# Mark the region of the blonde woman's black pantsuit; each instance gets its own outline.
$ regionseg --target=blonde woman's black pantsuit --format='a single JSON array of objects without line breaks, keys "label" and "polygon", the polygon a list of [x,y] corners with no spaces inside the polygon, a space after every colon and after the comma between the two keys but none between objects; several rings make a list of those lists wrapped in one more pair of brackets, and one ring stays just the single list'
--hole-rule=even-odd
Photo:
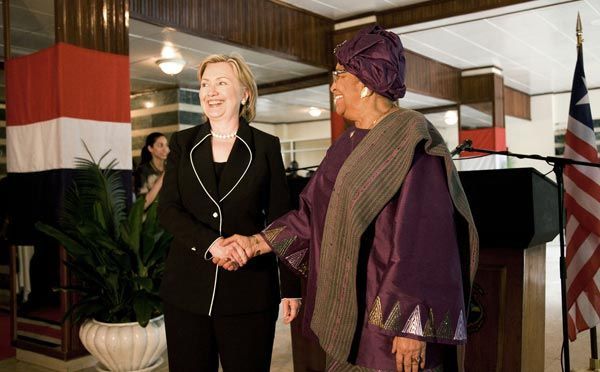
[{"label": "blonde woman's black pantsuit", "polygon": [[[287,211],[289,198],[278,138],[251,127],[241,119],[237,137],[227,161],[217,179],[212,154],[210,127],[208,122],[172,135],[164,180],[159,199],[159,213],[161,224],[175,236],[168,256],[160,293],[164,303],[170,368],[171,372],[186,371],[216,371],[217,352],[225,371],[268,371],[270,362],[278,304],[282,297],[299,297],[298,282],[286,268],[281,268],[281,292],[279,282],[279,266],[273,253],[252,259],[241,269],[231,272],[219,268],[209,260],[208,248],[218,238],[237,233],[249,235],[259,232],[269,223]],[[241,354],[228,352],[242,346],[246,347],[242,352],[256,357],[240,358]]]}]

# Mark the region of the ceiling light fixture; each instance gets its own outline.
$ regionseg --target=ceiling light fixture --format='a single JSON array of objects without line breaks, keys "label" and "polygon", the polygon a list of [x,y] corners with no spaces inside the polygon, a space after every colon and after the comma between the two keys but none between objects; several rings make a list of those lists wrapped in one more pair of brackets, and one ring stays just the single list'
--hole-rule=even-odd
[{"label": "ceiling light fixture", "polygon": [[455,110],[447,110],[444,116],[444,121],[447,125],[452,126],[457,124],[458,122],[458,112]]},{"label": "ceiling light fixture", "polygon": [[157,60],[156,63],[162,71],[166,74],[171,75],[175,75],[180,73],[183,69],[186,63],[185,60],[178,58],[163,58]]},{"label": "ceiling light fixture", "polygon": [[308,110],[309,115],[310,115],[313,117],[318,117],[321,115],[322,111],[322,109],[315,107],[310,107]]}]

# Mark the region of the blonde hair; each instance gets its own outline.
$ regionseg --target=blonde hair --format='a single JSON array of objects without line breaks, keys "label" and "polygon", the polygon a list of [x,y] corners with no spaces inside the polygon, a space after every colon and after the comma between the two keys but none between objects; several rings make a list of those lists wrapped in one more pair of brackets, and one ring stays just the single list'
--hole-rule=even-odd
[{"label": "blonde hair", "polygon": [[198,70],[198,80],[201,80],[203,74],[208,64],[214,63],[225,62],[229,63],[233,66],[234,70],[237,74],[238,79],[242,86],[246,88],[248,93],[248,100],[243,106],[240,112],[240,116],[250,122],[255,118],[256,112],[256,105],[258,93],[255,79],[252,72],[242,56],[238,54],[227,55],[223,54],[215,54],[207,57],[200,63]]}]

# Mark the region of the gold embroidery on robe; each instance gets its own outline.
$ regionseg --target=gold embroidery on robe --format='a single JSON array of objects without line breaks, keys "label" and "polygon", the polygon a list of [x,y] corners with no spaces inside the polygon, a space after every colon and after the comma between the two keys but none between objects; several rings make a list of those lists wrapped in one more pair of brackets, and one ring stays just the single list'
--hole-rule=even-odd
[{"label": "gold embroidery on robe", "polygon": [[436,337],[436,333],[433,312],[431,308],[429,310],[429,315],[424,329],[423,336],[428,337]]},{"label": "gold embroidery on robe", "polygon": [[306,276],[308,272],[308,266],[306,262],[305,261],[301,263],[297,270],[304,276]]},{"label": "gold embroidery on robe", "polygon": [[308,251],[308,249],[304,249],[291,255],[286,257],[286,259],[290,264],[292,267],[297,268],[299,267]]},{"label": "gold embroidery on robe", "polygon": [[379,296],[377,296],[374,302],[374,304],[369,314],[368,323],[372,324],[387,331],[400,332],[400,325],[399,323],[401,314],[399,302],[396,302],[385,323],[383,321],[383,314],[381,300]]},{"label": "gold embroidery on robe", "polygon": [[381,300],[379,296],[377,296],[374,302],[374,304],[369,315],[369,318],[368,323],[372,324],[378,327],[382,328],[384,327],[383,320],[383,316],[382,309]]},{"label": "gold embroidery on robe", "polygon": [[449,316],[448,312],[446,312],[443,321],[442,321],[437,329],[437,337],[439,338],[448,339],[452,339],[453,337],[452,331],[450,327]]},{"label": "gold embroidery on robe", "polygon": [[272,243],[277,236],[287,227],[284,226],[282,227],[276,228],[268,230],[265,230],[264,233],[265,238],[271,243]]},{"label": "gold embroidery on robe", "polygon": [[284,256],[287,250],[291,244],[295,241],[297,237],[295,236],[286,239],[273,244],[273,246],[274,250],[278,252],[279,255]]},{"label": "gold embroidery on robe", "polygon": [[396,332],[400,332],[401,328],[400,323],[399,325],[401,315],[399,302],[396,302],[384,325],[384,329]]}]

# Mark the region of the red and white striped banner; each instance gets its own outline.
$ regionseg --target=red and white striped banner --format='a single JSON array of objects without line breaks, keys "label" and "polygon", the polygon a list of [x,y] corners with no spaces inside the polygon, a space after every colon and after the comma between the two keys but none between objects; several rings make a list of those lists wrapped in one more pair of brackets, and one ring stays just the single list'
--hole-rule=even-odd
[{"label": "red and white striped banner", "polygon": [[25,173],[59,169],[73,169],[75,157],[89,158],[82,143],[87,145],[96,159],[110,149],[109,159],[118,159],[117,169],[130,170],[132,158],[131,147],[129,64],[128,57],[83,48],[62,43],[49,48],[30,55],[9,60],[6,64],[7,104],[7,172],[12,173]]}]

